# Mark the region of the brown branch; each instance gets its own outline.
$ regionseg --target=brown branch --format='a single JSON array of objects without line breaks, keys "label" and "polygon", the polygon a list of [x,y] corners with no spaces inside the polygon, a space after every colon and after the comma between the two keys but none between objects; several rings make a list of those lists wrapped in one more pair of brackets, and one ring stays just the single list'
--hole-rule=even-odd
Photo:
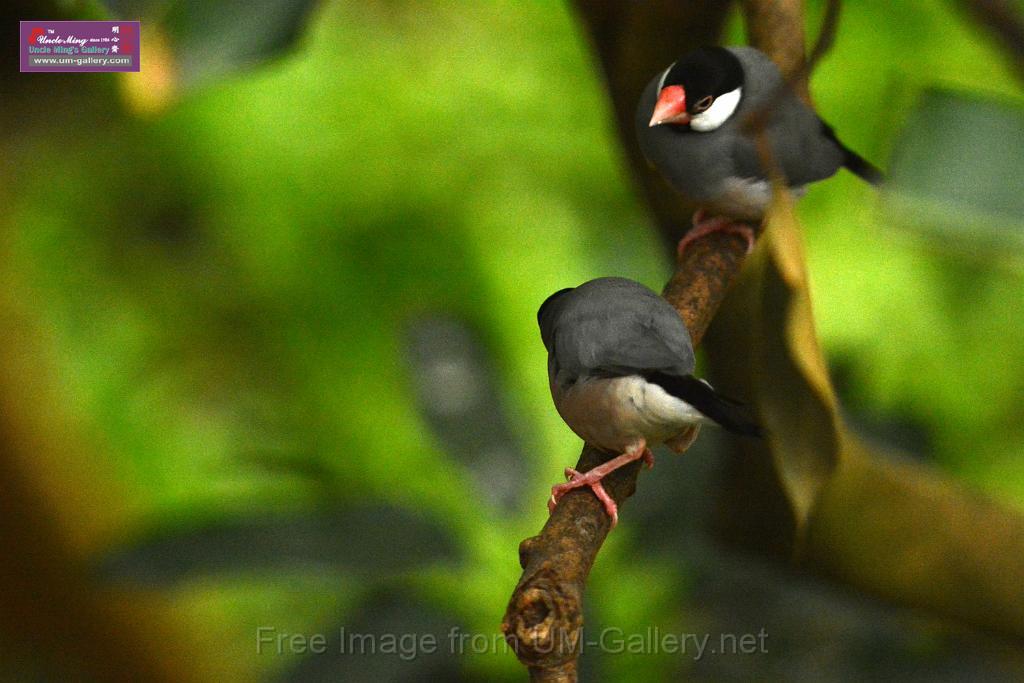
[{"label": "brown branch", "polygon": [[[582,622],[582,596],[589,571],[609,530],[609,519],[602,505],[589,490],[575,490],[563,498],[539,534],[520,543],[520,562],[524,571],[510,601],[502,628],[521,661],[531,669],[531,681],[575,681],[575,661],[579,651]],[[695,343],[699,342],[726,292],[740,270],[747,244],[738,236],[719,233],[702,240],[689,248],[665,290],[665,297],[677,308],[691,332]],[[606,489],[620,506],[635,491],[639,462],[609,474],[603,481]],[[586,446],[576,467],[580,471],[587,471],[607,460],[608,454]]]},{"label": "brown branch", "polygon": [[791,79],[795,73],[804,75],[793,79],[793,88],[805,100],[810,101],[806,78],[808,71],[808,62],[805,51],[803,0],[743,0],[742,7],[750,43],[772,57],[784,75]]},{"label": "brown branch", "polygon": [[[900,605],[926,609],[934,614],[1015,639],[1024,639],[1024,561],[1024,518],[1012,510],[989,501],[924,466],[865,445],[840,422],[837,426],[838,456],[835,469],[821,479],[822,487],[804,524],[797,517],[791,481],[787,484],[774,453],[763,443],[742,443],[741,457],[733,458],[719,502],[719,527],[726,540],[749,551],[780,558],[790,568],[797,566],[853,589]],[[759,395],[756,385],[761,380],[737,359],[765,351],[764,329],[751,328],[751,308],[758,305],[765,314],[767,280],[748,288],[742,283],[717,316],[708,348],[709,371],[718,389],[741,396]],[[809,423],[814,421],[806,413],[796,412]],[[767,391],[779,393],[779,384],[774,384]],[[759,407],[766,409],[764,393]]]},{"label": "brown branch", "polygon": [[[587,577],[610,527],[601,503],[588,491],[575,491],[565,496],[538,536],[524,540],[520,546],[520,563],[525,570],[512,596],[501,628],[535,681],[575,682],[581,645],[582,599]],[[668,244],[675,244],[691,211],[642,160],[632,138],[633,108],[648,77],[690,48],[715,41],[725,17],[727,2],[606,2],[577,0],[577,7],[590,32],[609,88],[618,126],[637,179]],[[913,533],[902,536],[903,530],[884,527],[890,516],[883,512],[871,536],[873,552],[851,559],[866,541],[848,528],[857,517],[854,493],[868,494],[880,482],[894,484],[904,479],[893,475],[857,478],[844,470],[828,490],[812,520],[804,565],[883,597],[930,607],[1004,632],[1019,633],[1019,601],[1005,600],[1013,606],[994,610],[982,606],[971,612],[957,597],[956,581],[944,582],[933,591],[916,596],[913,589],[928,583],[904,577],[886,583],[888,565],[870,560],[890,549],[909,544],[908,557],[918,557]],[[744,244],[737,238],[719,233],[693,244],[663,292],[685,321],[698,344],[742,265]],[[751,42],[774,58],[786,78],[806,95],[806,74],[831,43],[839,3],[830,3],[817,46],[808,60],[804,54],[802,10],[800,0],[746,0],[744,6]],[[738,505],[765,511],[769,526],[749,525],[773,538],[794,528],[790,516],[773,514],[788,506],[744,498]],[[604,486],[620,506],[635,492],[639,463],[609,474]],[[920,520],[947,491],[937,484],[928,489],[928,478],[922,476],[922,495],[896,495],[913,501],[907,519]],[[965,581],[972,595],[981,594],[988,575],[974,562],[967,567],[955,567],[951,577]],[[936,527],[940,531],[971,507],[953,490]],[[1002,550],[1019,547],[1023,526],[1011,518],[993,541]],[[998,595],[1005,597],[1020,583],[1019,566],[1009,560],[992,563],[1010,578],[999,582]],[[977,512],[949,542],[955,547],[984,528],[989,516]],[[587,447],[575,469],[585,472],[607,459],[608,455]],[[871,459],[852,458],[843,466],[854,473],[886,468]],[[872,498],[872,509],[886,510],[888,501]],[[852,479],[868,481],[866,487],[843,487]],[[770,469],[770,462],[763,458],[756,461]]]},{"label": "brown branch", "polygon": [[[800,1],[767,2],[763,0],[746,0],[743,5],[748,28],[748,37],[751,43],[772,57],[785,77],[783,82],[764,104],[747,115],[745,123],[749,132],[762,130],[770,114],[777,106],[780,100],[791,92],[813,107],[809,89],[809,78],[817,64],[829,51],[834,43],[837,31],[841,6],[840,0],[827,0],[825,12],[817,39],[809,57],[804,56],[804,35],[802,21],[802,5]],[[762,158],[766,157],[762,149]]]},{"label": "brown branch", "polygon": [[821,496],[804,540],[804,562],[807,569],[859,591],[899,605],[905,605],[931,612],[1015,641],[1019,645],[1024,639],[1024,518],[1018,512],[986,498],[934,470],[895,454],[886,454],[853,439],[839,467]]},{"label": "brown branch", "polygon": [[[525,570],[511,597],[501,628],[534,681],[576,681],[582,624],[582,597],[589,572],[609,530],[610,521],[599,501],[589,491],[577,490],[565,495],[539,534],[520,543],[520,564]],[[632,140],[632,111],[648,77],[677,57],[679,51],[717,41],[729,7],[727,2],[684,3],[666,2],[638,3],[578,2],[578,7],[594,41],[611,91],[617,120],[624,140]],[[690,246],[665,288],[664,297],[676,307],[690,331],[695,345],[701,340],[725,294],[740,271],[747,243],[735,235],[715,234]],[[687,220],[691,208],[682,204],[641,162],[634,143],[625,145],[641,178],[643,189],[654,205],[668,210],[657,212],[664,232],[673,243],[682,232],[678,223]],[[607,491],[620,506],[634,493],[640,466],[638,462],[611,473],[603,482]],[[585,472],[608,459],[608,454],[586,446],[575,469]]]},{"label": "brown branch", "polygon": [[[512,596],[501,628],[534,681],[575,681],[582,625],[582,597],[588,575],[611,525],[601,503],[586,489],[567,493],[538,535],[520,543],[520,562],[524,572]],[[633,112],[640,94],[650,76],[690,48],[717,42],[729,5],[723,1],[684,3],[670,2],[616,3],[581,0],[576,4],[593,40],[609,88],[620,133],[642,189],[650,203],[668,245],[676,243],[692,212],[643,161],[633,140]],[[664,296],[679,312],[697,345],[742,266],[746,244],[740,237],[716,233],[690,246],[665,288]],[[792,2],[747,3],[748,19],[774,21],[772,30],[761,34],[775,36],[778,31],[788,40],[760,47],[778,60],[786,77],[803,67],[802,14],[793,10]],[[611,473],[604,481],[605,488],[620,506],[634,493],[640,467],[639,462]],[[587,446],[575,469],[586,471],[608,459],[609,455]],[[786,10],[779,18],[772,18],[768,5]]]}]

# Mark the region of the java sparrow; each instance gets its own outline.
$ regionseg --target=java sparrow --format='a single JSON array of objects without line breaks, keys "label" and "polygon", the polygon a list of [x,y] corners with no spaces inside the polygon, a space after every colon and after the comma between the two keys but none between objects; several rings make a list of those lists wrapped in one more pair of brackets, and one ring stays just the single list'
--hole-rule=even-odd
[{"label": "java sparrow", "polygon": [[615,526],[618,508],[601,484],[603,476],[641,457],[652,467],[654,459],[647,446],[664,443],[680,453],[696,438],[698,425],[715,422],[735,434],[758,436],[760,429],[742,405],[717,393],[710,385],[694,376],[695,360],[690,335],[678,313],[667,301],[640,283],[623,278],[605,277],[554,293],[543,302],[537,314],[542,340],[548,352],[549,383],[556,409],[572,431],[591,445],[620,455],[583,474],[567,467],[568,483],[553,486],[548,508],[553,510],[561,496],[573,489],[588,485],[603,503]]},{"label": "java sparrow", "polygon": [[751,47],[700,47],[655,75],[641,96],[634,124],[642,153],[678,192],[701,207],[694,216],[694,228],[679,244],[680,255],[688,243],[718,229],[741,233],[753,246],[753,230],[737,221],[760,221],[771,199],[771,185],[757,149],[756,132],[749,124],[749,114],[765,109],[764,131],[774,161],[792,192],[799,196],[808,184],[832,176],[843,166],[874,185],[883,180],[882,172],[843,144],[813,110],[788,89],[778,68],[767,55]]}]

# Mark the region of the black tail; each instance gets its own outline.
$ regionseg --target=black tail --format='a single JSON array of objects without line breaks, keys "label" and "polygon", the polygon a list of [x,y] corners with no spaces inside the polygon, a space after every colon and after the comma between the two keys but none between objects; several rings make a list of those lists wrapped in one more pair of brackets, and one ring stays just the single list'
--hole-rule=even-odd
[{"label": "black tail", "polygon": [[844,166],[852,172],[866,181],[874,185],[879,185],[883,183],[885,179],[883,172],[875,166],[852,150],[840,144],[842,150],[844,154]]},{"label": "black tail", "polygon": [[680,376],[657,372],[646,375],[647,380],[662,387],[667,392],[691,405],[700,412],[729,431],[740,435],[758,437],[762,435],[762,430],[752,416],[748,407],[739,402],[719,394],[706,383],[692,376]]},{"label": "black tail", "polygon": [[885,175],[881,170],[852,150],[845,146],[837,137],[834,131],[829,125],[822,121],[822,127],[824,134],[838,146],[843,154],[843,166],[866,181],[874,185],[880,185],[885,181]]}]

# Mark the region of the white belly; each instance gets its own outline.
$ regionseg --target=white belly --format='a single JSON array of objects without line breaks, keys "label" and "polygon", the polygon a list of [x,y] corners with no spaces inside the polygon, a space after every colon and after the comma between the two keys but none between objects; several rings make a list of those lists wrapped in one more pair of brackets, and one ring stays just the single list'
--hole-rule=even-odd
[{"label": "white belly", "polygon": [[563,419],[574,432],[588,443],[610,451],[622,452],[634,446],[642,439],[650,446],[670,440],[692,425],[709,422],[706,418],[689,404],[669,394],[657,385],[649,383],[639,375],[581,380],[562,392],[552,385],[552,393],[557,410]]},{"label": "white belly", "polygon": [[[728,178],[721,184],[717,196],[712,200],[702,203],[713,215],[721,215],[740,220],[760,220],[766,211],[772,199],[772,189],[768,180],[732,178]],[[790,187],[790,192],[797,198],[805,194],[806,186]]]}]

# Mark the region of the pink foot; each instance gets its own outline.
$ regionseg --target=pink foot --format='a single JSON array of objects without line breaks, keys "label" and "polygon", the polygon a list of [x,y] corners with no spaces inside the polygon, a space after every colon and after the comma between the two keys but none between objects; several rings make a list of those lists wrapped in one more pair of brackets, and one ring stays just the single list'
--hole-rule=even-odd
[{"label": "pink foot", "polygon": [[611,528],[615,527],[618,521],[617,506],[615,502],[603,487],[602,480],[609,473],[635,460],[643,459],[649,468],[653,466],[654,457],[643,441],[638,446],[584,473],[580,473],[571,468],[566,468],[565,473],[570,480],[566,483],[553,486],[548,504],[549,512],[553,511],[562,497],[570,491],[587,485],[602,503],[611,520]]},{"label": "pink foot", "polygon": [[755,234],[753,229],[747,224],[740,222],[735,222],[723,216],[708,217],[705,209],[699,209],[693,215],[693,227],[679,242],[677,248],[677,259],[681,259],[686,249],[689,245],[703,237],[716,232],[725,232],[739,235],[747,241],[747,255],[753,250],[755,242]]},{"label": "pink foot", "polygon": [[612,529],[616,526],[618,518],[617,505],[604,488],[600,478],[595,479],[588,476],[590,472],[583,474],[571,468],[566,468],[565,475],[571,480],[566,483],[553,486],[550,499],[548,503],[549,513],[553,512],[559,501],[565,494],[574,489],[584,486],[589,486],[593,492],[602,503],[611,520]]}]

